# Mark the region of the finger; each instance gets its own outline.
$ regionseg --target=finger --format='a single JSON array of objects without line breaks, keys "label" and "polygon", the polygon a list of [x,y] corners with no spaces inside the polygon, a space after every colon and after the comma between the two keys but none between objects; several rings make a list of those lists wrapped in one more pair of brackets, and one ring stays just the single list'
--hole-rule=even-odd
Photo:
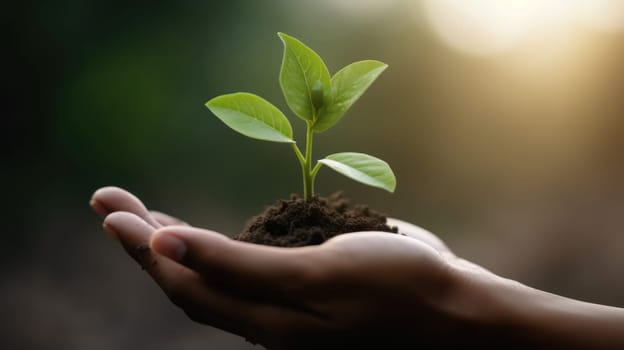
[{"label": "finger", "polygon": [[308,254],[319,247],[285,248],[271,247],[235,241],[215,232],[190,227],[176,226],[169,226],[157,230],[152,237],[151,246],[155,251],[194,270],[199,272],[211,281],[218,283],[234,292],[254,295],[263,299],[287,298],[291,297],[288,292],[303,285],[312,283],[319,273],[314,263],[317,259],[313,258],[316,254]]},{"label": "finger", "polygon": [[90,202],[91,206],[97,213],[103,217],[113,212],[120,211],[132,213],[140,217],[146,222],[154,228],[158,228],[162,226],[158,221],[153,218],[144,205],[138,198],[127,191],[117,187],[104,187],[99,189],[94,193]]},{"label": "finger", "polygon": [[[272,314],[280,314],[280,308],[273,306],[260,304],[228,294],[209,284],[197,273],[161,255],[153,253],[147,246],[150,237],[154,231],[152,227],[136,215],[125,212],[116,212],[107,216],[105,220],[105,228],[114,232],[125,249],[155,281],[173,302],[184,310],[195,321],[209,324],[224,330],[248,337],[257,338],[262,337],[253,330],[265,329],[266,317]],[[283,314],[288,315],[291,311],[284,311]]]},{"label": "finger", "polygon": [[408,236],[419,240],[429,245],[440,252],[446,254],[454,255],[448,247],[442,240],[432,233],[422,228],[407,222],[400,220],[392,218],[388,218],[386,223],[390,226],[394,226],[398,227],[400,233],[404,234]]},{"label": "finger", "polygon": [[158,284],[166,290],[169,289],[169,284],[167,279],[163,279],[163,276],[171,276],[187,274],[192,271],[179,264],[173,262],[158,254],[156,254],[150,249],[149,244],[152,234],[157,230],[135,214],[127,212],[118,212],[110,213],[105,219],[103,226],[108,231],[116,236],[125,250],[145,271],[149,273]]},{"label": "finger", "polygon": [[181,225],[185,226],[189,226],[187,223],[177,218],[161,212],[152,210],[149,212],[154,219],[163,226]]}]

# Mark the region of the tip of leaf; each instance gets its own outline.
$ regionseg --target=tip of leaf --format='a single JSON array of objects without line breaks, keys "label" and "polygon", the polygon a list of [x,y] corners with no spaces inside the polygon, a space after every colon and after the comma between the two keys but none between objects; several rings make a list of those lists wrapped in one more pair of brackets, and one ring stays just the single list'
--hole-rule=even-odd
[{"label": "tip of leaf", "polygon": [[205,103],[205,106],[209,108],[214,106],[218,101],[222,100],[227,97],[239,94],[244,94],[240,92],[235,92],[233,93],[228,93],[216,96],[212,98]]},{"label": "tip of leaf", "polygon": [[379,65],[379,69],[380,67],[382,71],[386,69],[387,67],[388,69],[388,64],[385,63],[381,61],[375,60],[368,60],[375,63]]},{"label": "tip of leaf", "polygon": [[279,37],[284,43],[287,38],[291,38],[290,36],[282,32],[277,32],[278,37]]},{"label": "tip of leaf", "polygon": [[295,37],[282,32],[277,32],[278,37],[279,37],[285,46],[287,43],[288,42],[295,42],[305,46],[300,40]]},{"label": "tip of leaf", "polygon": [[396,179],[391,169],[390,168],[390,172],[392,173],[393,182],[382,187],[378,187],[390,193],[394,194],[396,189]]}]

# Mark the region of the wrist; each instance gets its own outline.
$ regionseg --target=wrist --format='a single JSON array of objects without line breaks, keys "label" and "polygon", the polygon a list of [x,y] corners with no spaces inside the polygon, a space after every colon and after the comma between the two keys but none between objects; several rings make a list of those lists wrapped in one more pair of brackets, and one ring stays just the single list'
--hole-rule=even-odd
[{"label": "wrist", "polygon": [[463,324],[466,336],[466,343],[508,348],[591,349],[624,349],[624,309],[583,302],[571,299],[534,289],[514,281],[500,277],[480,269],[459,270],[456,296],[453,310],[455,318]]},{"label": "wrist", "polygon": [[462,262],[452,268],[455,282],[452,291],[444,304],[444,312],[455,326],[452,331],[457,345],[471,345],[488,348],[497,347],[510,349],[517,348],[531,348],[537,345],[535,337],[527,332],[524,326],[525,316],[521,308],[526,306],[525,300],[530,299],[530,288],[516,282],[493,274],[479,267],[466,264]]}]

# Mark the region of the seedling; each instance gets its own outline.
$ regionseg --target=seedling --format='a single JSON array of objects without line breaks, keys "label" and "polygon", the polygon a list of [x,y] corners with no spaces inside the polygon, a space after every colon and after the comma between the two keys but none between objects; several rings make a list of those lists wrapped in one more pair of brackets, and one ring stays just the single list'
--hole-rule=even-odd
[{"label": "seedling", "polygon": [[214,115],[235,131],[254,139],[291,144],[302,170],[304,199],[308,199],[314,195],[314,181],[323,164],[352,179],[371,186],[394,192],[396,185],[396,179],[390,167],[385,161],[363,153],[346,152],[331,154],[320,160],[313,167],[313,135],[327,130],[336,124],[354,103],[387,67],[385,63],[374,60],[366,60],[352,63],[343,68],[331,77],[327,67],[319,55],[296,38],[282,33],[277,33],[284,45],[284,50],[279,79],[281,88],[290,109],[306,123],[306,134],[305,153],[302,152],[293,138],[292,126],[283,113],[271,103],[254,94],[243,92],[222,95],[209,100],[206,105]]}]

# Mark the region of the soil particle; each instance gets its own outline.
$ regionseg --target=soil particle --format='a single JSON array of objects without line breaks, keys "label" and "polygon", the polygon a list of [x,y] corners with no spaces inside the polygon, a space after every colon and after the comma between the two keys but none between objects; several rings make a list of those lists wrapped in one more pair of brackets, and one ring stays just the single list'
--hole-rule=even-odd
[{"label": "soil particle", "polygon": [[137,245],[135,249],[137,253],[142,255],[150,251],[150,249],[148,245],[144,244],[139,244],[141,245]]},{"label": "soil particle", "polygon": [[391,227],[386,224],[386,216],[364,205],[351,205],[349,201],[343,197],[340,191],[328,197],[315,196],[309,200],[305,200],[293,194],[289,200],[281,200],[269,207],[261,214],[251,219],[242,233],[233,238],[237,240],[273,246],[294,247],[320,244],[339,234],[364,231],[383,231],[393,233],[398,233],[397,227]]},{"label": "soil particle", "polygon": [[139,263],[142,269],[145,270],[148,263],[153,266],[157,264],[157,261],[152,257],[151,250],[147,244],[141,244],[134,247],[134,252],[132,254]]}]

